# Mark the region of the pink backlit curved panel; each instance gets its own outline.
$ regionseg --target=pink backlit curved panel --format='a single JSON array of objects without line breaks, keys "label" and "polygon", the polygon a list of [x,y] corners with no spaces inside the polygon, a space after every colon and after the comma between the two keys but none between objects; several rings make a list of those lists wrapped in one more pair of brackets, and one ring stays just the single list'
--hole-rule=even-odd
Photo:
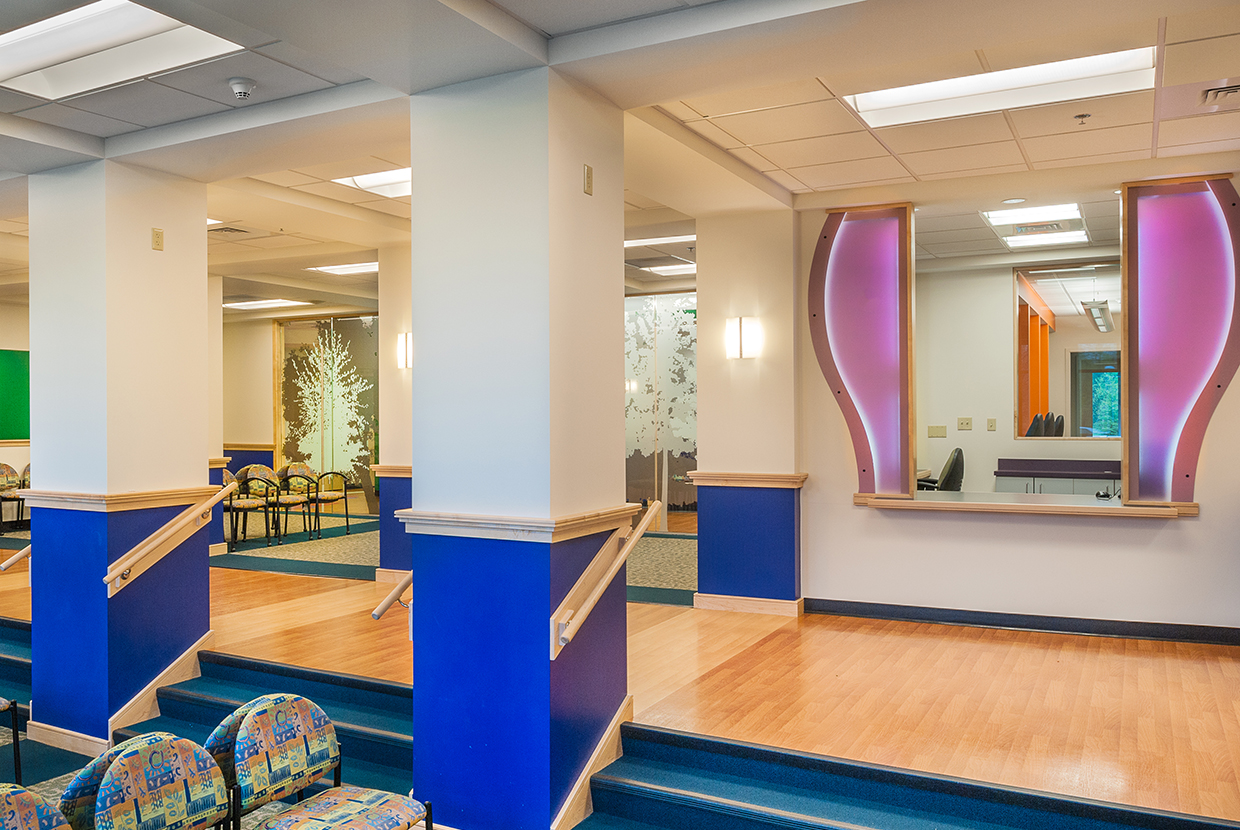
[{"label": "pink backlit curved panel", "polygon": [[1239,300],[1236,288],[1236,254],[1240,240],[1240,212],[1234,187],[1227,179],[1181,184],[1136,186],[1128,188],[1128,295],[1129,335],[1128,388],[1136,407],[1129,409],[1129,501],[1192,502],[1197,462],[1208,421],[1240,363]]},{"label": "pink backlit curved panel", "polygon": [[858,466],[859,493],[909,493],[907,321],[908,317],[907,214],[906,208],[830,213],[823,228],[811,267],[809,307],[811,336],[822,371],[838,401],[849,428]]}]

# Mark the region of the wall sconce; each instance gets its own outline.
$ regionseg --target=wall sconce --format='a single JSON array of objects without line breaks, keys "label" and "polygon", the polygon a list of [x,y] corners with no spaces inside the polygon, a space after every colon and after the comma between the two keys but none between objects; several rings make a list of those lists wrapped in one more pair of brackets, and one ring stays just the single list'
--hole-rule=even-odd
[{"label": "wall sconce", "polygon": [[725,335],[726,355],[728,359],[735,359],[752,358],[760,356],[764,343],[764,332],[759,318],[755,317],[726,318]]},{"label": "wall sconce", "polygon": [[397,350],[397,364],[399,369],[408,369],[412,368],[413,356],[413,342],[411,333],[402,333],[398,335]]}]

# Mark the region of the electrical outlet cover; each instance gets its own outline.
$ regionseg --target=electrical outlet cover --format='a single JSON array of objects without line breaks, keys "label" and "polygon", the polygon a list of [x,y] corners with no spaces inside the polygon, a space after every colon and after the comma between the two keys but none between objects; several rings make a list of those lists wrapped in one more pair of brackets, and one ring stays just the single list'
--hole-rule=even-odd
[{"label": "electrical outlet cover", "polygon": [[957,429],[961,431],[972,430],[972,421],[971,417],[961,417],[957,419]]},{"label": "electrical outlet cover", "polygon": [[930,425],[928,428],[928,438],[947,438],[947,430],[946,425]]}]

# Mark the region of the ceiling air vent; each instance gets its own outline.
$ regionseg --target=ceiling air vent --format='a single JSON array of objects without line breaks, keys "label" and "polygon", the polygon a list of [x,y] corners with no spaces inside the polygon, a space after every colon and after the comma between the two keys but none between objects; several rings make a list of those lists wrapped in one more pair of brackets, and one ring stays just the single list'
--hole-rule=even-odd
[{"label": "ceiling air vent", "polygon": [[1202,91],[1201,98],[1202,106],[1212,107],[1217,106],[1227,107],[1240,105],[1240,83],[1230,85],[1210,88]]},{"label": "ceiling air vent", "polygon": [[1065,227],[1062,223],[1056,222],[1049,222],[1047,223],[1042,223],[1022,225],[1016,225],[1013,230],[1015,234],[1032,234],[1063,231]]},{"label": "ceiling air vent", "polygon": [[220,234],[225,235],[236,234],[247,235],[251,232],[242,229],[231,227],[220,227],[216,228],[211,228],[207,230],[207,233],[212,234]]}]

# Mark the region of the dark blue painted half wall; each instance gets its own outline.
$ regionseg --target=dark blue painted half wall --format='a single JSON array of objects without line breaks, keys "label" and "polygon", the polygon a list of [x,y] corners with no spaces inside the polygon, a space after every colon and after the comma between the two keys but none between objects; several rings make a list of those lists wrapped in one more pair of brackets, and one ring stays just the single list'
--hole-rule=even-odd
[{"label": "dark blue painted half wall", "polygon": [[786,488],[698,486],[698,589],[700,593],[787,600],[800,598],[800,489]]},{"label": "dark blue painted half wall", "polygon": [[380,511],[379,526],[380,560],[379,568],[406,571],[411,569],[413,542],[413,536],[405,532],[404,526],[394,515],[396,510],[411,508],[411,480],[407,477],[395,477],[383,476],[378,478]]}]

